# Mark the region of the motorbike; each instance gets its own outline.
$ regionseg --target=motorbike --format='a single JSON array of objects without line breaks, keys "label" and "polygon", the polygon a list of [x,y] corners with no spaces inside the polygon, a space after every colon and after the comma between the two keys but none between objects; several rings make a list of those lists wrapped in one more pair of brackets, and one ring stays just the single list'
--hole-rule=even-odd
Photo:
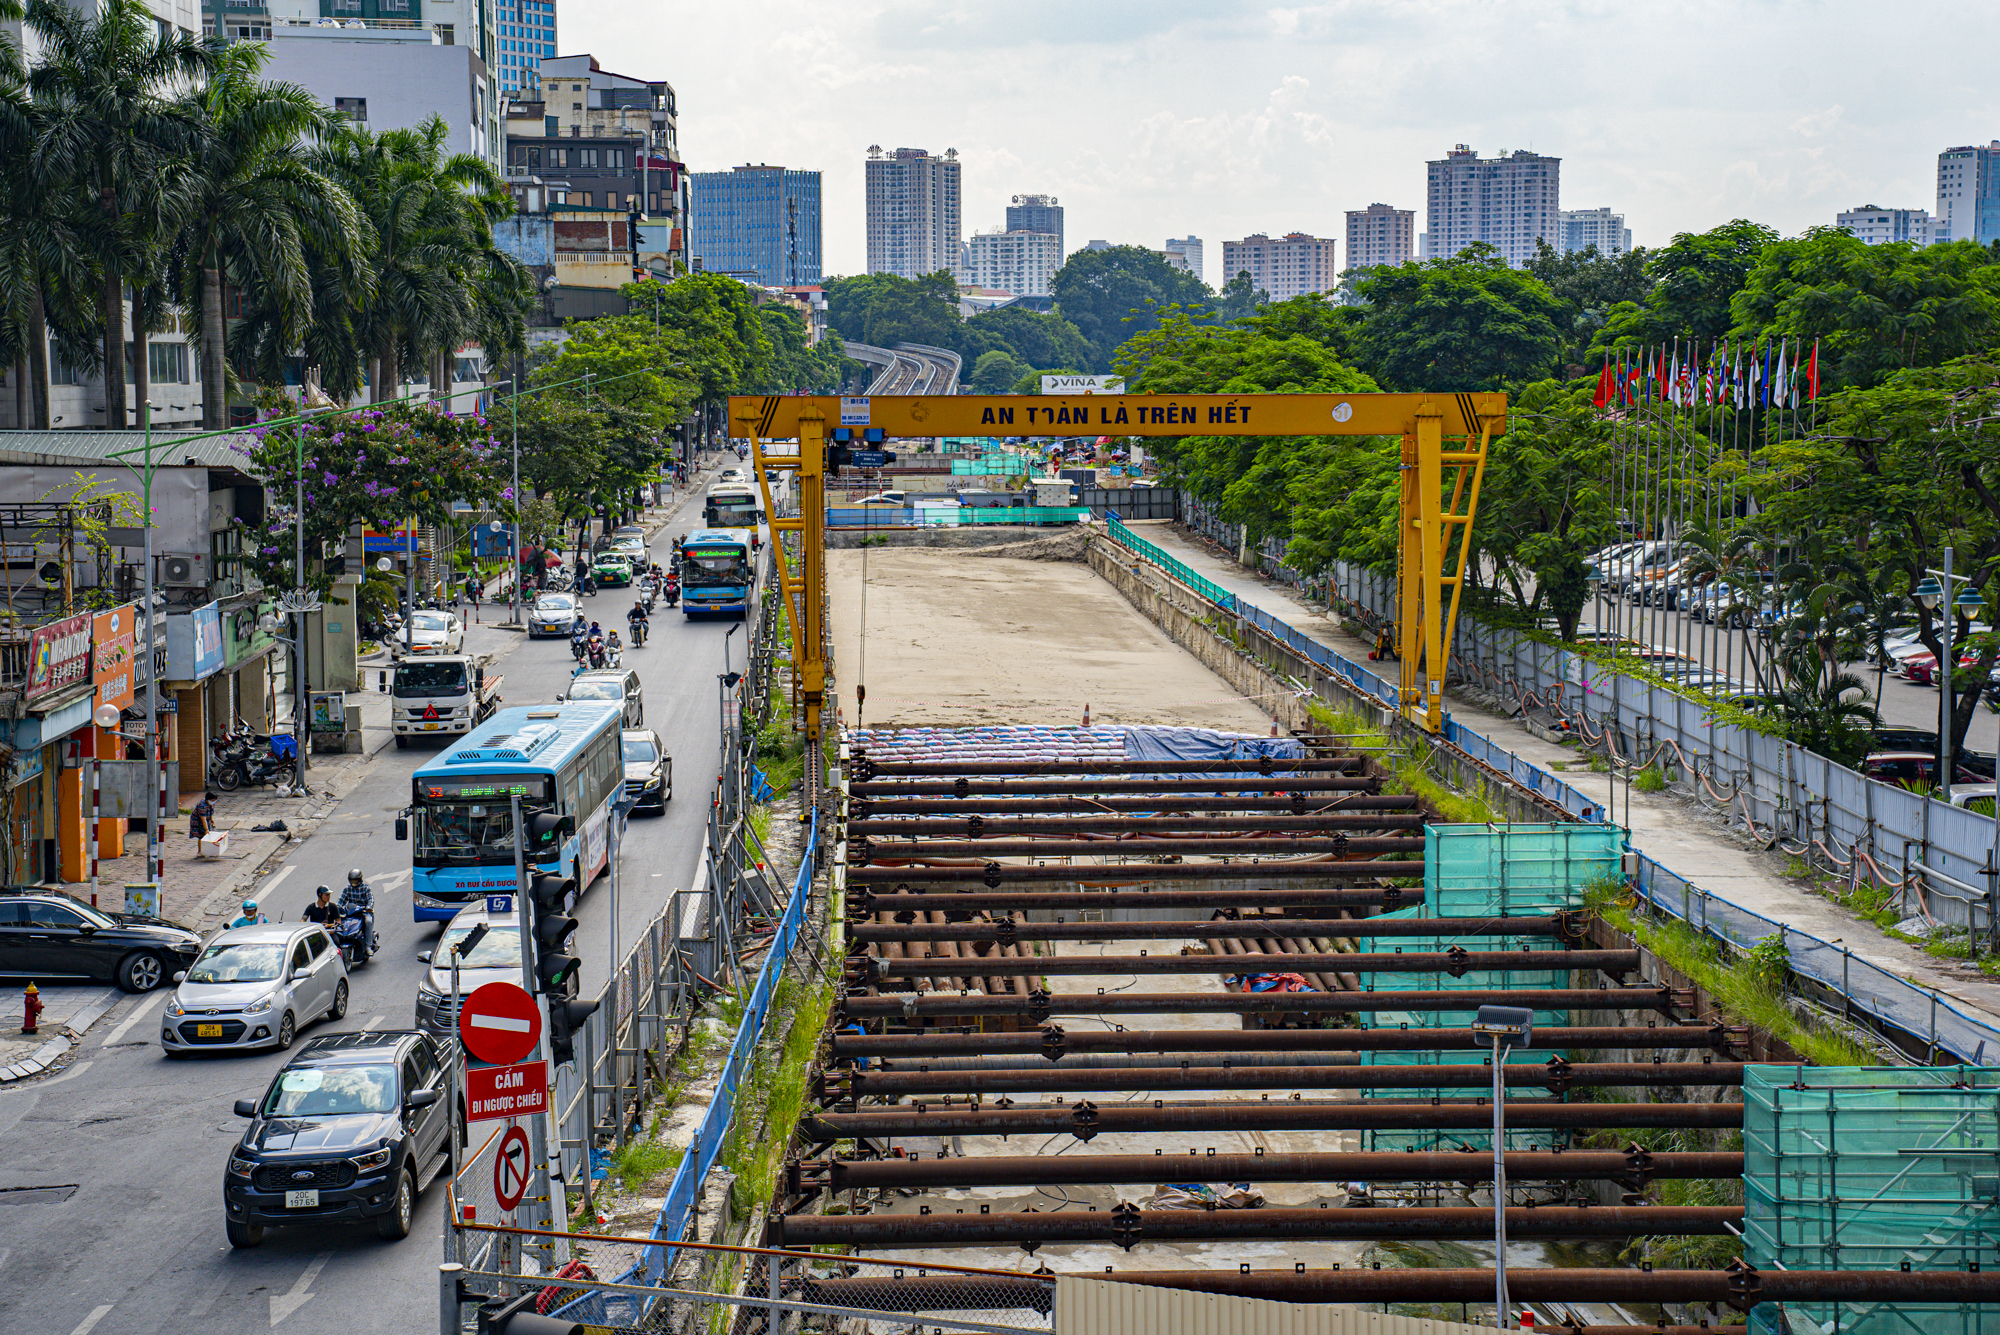
[{"label": "motorbike", "polygon": [[648,631],[648,622],[642,618],[628,618],[628,624],[630,639],[634,648],[643,647]]},{"label": "motorbike", "polygon": [[[212,759],[208,777],[210,785],[220,791],[235,791],[247,783],[254,786],[284,782],[293,771],[297,758],[296,740],[287,734],[261,735],[242,731],[224,734],[211,740]],[[261,752],[252,748],[259,743],[264,748]]]},{"label": "motorbike", "polygon": [[580,582],[578,587],[581,594],[594,597],[598,591],[595,579],[589,575],[585,575]]},{"label": "motorbike", "polygon": [[331,933],[347,967],[351,969],[365,962],[379,950],[379,941],[375,929],[375,918],[372,909],[345,912],[331,928]]},{"label": "motorbike", "polygon": [[579,632],[573,634],[571,638],[571,649],[574,658],[580,661],[585,657],[589,647],[589,639],[586,634]]},{"label": "motorbike", "polygon": [[607,666],[607,651],[606,647],[601,639],[594,637],[588,641],[586,649],[588,660],[592,669],[601,669]]}]

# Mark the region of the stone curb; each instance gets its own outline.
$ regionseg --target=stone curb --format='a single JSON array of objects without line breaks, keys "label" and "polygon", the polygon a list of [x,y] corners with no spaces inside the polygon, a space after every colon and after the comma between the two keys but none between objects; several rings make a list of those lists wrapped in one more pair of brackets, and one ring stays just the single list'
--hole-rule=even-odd
[{"label": "stone curb", "polygon": [[0,1070],[0,1084],[10,1083],[41,1074],[66,1055],[74,1045],[75,1040],[66,1034],[50,1040],[28,1058]]}]

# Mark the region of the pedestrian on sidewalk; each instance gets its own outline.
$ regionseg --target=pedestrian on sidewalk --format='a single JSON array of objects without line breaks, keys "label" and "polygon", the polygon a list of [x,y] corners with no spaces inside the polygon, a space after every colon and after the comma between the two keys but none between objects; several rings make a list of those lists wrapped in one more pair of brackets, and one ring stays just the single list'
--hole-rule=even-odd
[{"label": "pedestrian on sidewalk", "polygon": [[479,619],[480,588],[476,577],[470,574],[466,577],[465,588],[467,599],[470,604],[476,625]]},{"label": "pedestrian on sidewalk", "polygon": [[198,844],[212,830],[215,807],[215,798],[213,793],[205,791],[203,799],[192,808],[190,817],[189,832],[191,839]]}]

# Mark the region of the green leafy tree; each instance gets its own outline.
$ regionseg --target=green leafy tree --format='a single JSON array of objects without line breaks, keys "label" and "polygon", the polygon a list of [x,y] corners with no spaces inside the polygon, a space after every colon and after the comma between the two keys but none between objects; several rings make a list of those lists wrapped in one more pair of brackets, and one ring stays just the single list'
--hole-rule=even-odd
[{"label": "green leafy tree", "polygon": [[1497,252],[1482,243],[1450,257],[1375,268],[1357,287],[1368,308],[1357,341],[1362,364],[1388,388],[1411,391],[1448,392],[1497,390],[1510,381],[1541,378],[1553,371],[1562,341],[1555,322],[1562,304],[1538,278],[1511,268]]},{"label": "green leafy tree", "polygon": [[1648,252],[1644,268],[1652,287],[1641,297],[1619,302],[1606,311],[1605,322],[1587,353],[1588,361],[1598,362],[1615,350],[1671,345],[1675,340],[1695,340],[1707,346],[1720,340],[1737,322],[1730,305],[1766,247],[1779,240],[1776,230],[1741,218],[1706,232],[1677,234],[1669,246]]},{"label": "green leafy tree", "polygon": [[1620,303],[1642,301],[1653,285],[1646,272],[1648,253],[1643,247],[1615,255],[1602,255],[1593,244],[1580,251],[1559,253],[1544,240],[1538,240],[1535,256],[1525,265],[1526,271],[1542,281],[1563,305],[1554,321],[1563,338],[1561,359],[1568,375],[1582,374],[1587,350],[1605,323],[1607,312]]},{"label": "green leafy tree", "polygon": [[217,47],[157,22],[141,0],[108,0],[87,11],[57,0],[30,0],[25,22],[40,50],[26,83],[36,113],[32,171],[90,203],[74,214],[96,282],[108,426],[127,426],[124,289],[128,280],[147,281],[146,265],[158,255],[146,242],[187,184],[186,166],[197,148],[201,128],[173,96],[181,87],[201,81],[216,67]]},{"label": "green leafy tree", "polygon": [[1157,328],[1170,311],[1207,304],[1212,293],[1193,273],[1173,267],[1161,253],[1136,246],[1117,246],[1102,250],[1083,250],[1071,255],[1052,280],[1051,291],[1058,312],[1075,326],[1092,351],[1092,370],[1110,371],[1116,349],[1129,339]]},{"label": "green leafy tree", "polygon": [[1013,386],[1027,375],[1033,374],[1033,369],[1005,350],[993,350],[979,357],[970,380],[971,389],[980,394],[997,394],[1010,392]]},{"label": "green leafy tree", "polygon": [[992,345],[980,347],[980,353],[1002,349],[1027,366],[1046,368],[1082,368],[1090,363],[1093,351],[1074,324],[1057,313],[1035,311],[1019,306],[1009,306],[976,314],[963,323],[964,344],[949,345],[964,353],[978,340],[993,339]]},{"label": "green leafy tree", "polygon": [[1255,315],[1271,302],[1268,292],[1255,286],[1248,270],[1238,273],[1227,281],[1217,293],[1214,311],[1216,318],[1226,321],[1235,321]]},{"label": "green leafy tree", "polygon": [[1969,241],[1922,247],[1907,243],[1871,245],[1837,228],[1815,228],[1802,238],[1766,245],[1730,306],[1736,318],[1733,338],[1773,343],[1784,337],[1796,345],[1822,340],[1820,379],[1826,388],[1875,385],[1902,368],[1930,366],[1983,351],[2000,341],[2000,254]]},{"label": "green leafy tree", "polygon": [[956,277],[947,269],[912,280],[889,274],[873,274],[829,280],[825,285],[830,327],[848,341],[889,348],[905,341],[960,350],[960,323]]}]

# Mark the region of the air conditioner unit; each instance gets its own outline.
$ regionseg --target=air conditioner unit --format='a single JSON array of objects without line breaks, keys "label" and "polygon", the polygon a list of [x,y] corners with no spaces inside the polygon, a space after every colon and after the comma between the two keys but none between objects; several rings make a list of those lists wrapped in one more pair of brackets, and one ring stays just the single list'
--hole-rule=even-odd
[{"label": "air conditioner unit", "polygon": [[207,553],[167,553],[161,557],[159,572],[159,583],[165,587],[205,587],[209,582]]}]

